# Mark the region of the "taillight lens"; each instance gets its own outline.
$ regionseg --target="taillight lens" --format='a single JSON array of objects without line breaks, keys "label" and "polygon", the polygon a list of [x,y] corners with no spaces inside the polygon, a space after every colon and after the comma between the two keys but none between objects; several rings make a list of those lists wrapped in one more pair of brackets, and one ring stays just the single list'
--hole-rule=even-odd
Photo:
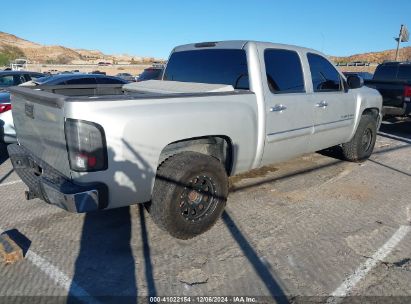
[{"label": "taillight lens", "polygon": [[10,104],[0,104],[0,114],[8,111],[12,109],[12,105]]},{"label": "taillight lens", "polygon": [[404,97],[411,97],[411,86],[405,86],[404,89]]},{"label": "taillight lens", "polygon": [[81,120],[67,119],[65,123],[65,132],[70,164],[71,169],[78,172],[86,172],[99,171],[107,169],[107,151],[104,131],[102,127],[95,123]]}]

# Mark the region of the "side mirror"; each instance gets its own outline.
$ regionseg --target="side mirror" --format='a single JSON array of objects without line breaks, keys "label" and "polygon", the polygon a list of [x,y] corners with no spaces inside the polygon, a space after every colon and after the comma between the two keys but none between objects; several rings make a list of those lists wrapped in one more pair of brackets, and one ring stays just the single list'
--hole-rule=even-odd
[{"label": "side mirror", "polygon": [[357,75],[351,75],[347,77],[347,83],[349,88],[351,89],[355,89],[360,88],[364,85],[364,81],[363,78]]}]

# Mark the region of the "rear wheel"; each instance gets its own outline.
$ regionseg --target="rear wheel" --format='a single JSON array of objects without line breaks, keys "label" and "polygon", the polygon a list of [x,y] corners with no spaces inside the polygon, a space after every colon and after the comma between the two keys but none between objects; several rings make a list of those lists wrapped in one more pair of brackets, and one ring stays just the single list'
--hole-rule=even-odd
[{"label": "rear wheel", "polygon": [[350,161],[360,162],[365,160],[369,158],[373,151],[376,139],[377,131],[377,119],[371,114],[366,113],[362,115],[360,122],[358,126],[355,134],[351,141],[342,145],[342,150],[344,158]]},{"label": "rear wheel", "polygon": [[157,225],[168,232],[174,237],[182,239],[189,239],[206,231],[212,227],[221,215],[224,209],[228,191],[228,180],[224,166],[215,158],[200,153],[192,152],[182,152],[171,157],[164,161],[158,169],[153,192],[152,200],[148,207],[149,212]]}]

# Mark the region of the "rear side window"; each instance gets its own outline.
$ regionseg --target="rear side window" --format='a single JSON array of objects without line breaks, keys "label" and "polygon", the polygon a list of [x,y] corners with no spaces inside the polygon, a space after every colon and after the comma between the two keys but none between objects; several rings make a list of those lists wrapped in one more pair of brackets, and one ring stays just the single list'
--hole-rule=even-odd
[{"label": "rear side window", "polygon": [[0,78],[0,87],[4,87],[15,86],[20,84],[26,81],[23,75],[15,74],[17,75],[1,75]]},{"label": "rear side window", "polygon": [[374,75],[373,80],[394,80],[397,78],[398,66],[396,65],[381,65],[377,67],[377,68]]},{"label": "rear side window", "polygon": [[247,64],[246,54],[244,50],[236,49],[208,49],[206,50],[200,50],[176,52],[171,55],[165,71],[163,79],[168,80],[187,82],[191,82],[232,85],[235,89],[249,89],[248,71]]},{"label": "rear side window", "polygon": [[398,73],[397,78],[401,80],[411,80],[411,65],[400,65],[398,71]]},{"label": "rear side window", "polygon": [[298,55],[295,51],[275,49],[269,49],[264,52],[264,56],[267,80],[270,91],[276,94],[281,93],[296,93],[305,92],[303,73],[300,59]]},{"label": "rear side window", "polygon": [[313,88],[314,92],[319,92],[340,91],[343,89],[341,76],[331,63],[323,57],[316,54],[308,53],[307,56],[310,68],[312,78]]},{"label": "rear side window", "polygon": [[96,84],[96,79],[94,78],[79,78],[75,79],[71,79],[66,81],[66,84],[69,85],[74,85],[91,84]]}]

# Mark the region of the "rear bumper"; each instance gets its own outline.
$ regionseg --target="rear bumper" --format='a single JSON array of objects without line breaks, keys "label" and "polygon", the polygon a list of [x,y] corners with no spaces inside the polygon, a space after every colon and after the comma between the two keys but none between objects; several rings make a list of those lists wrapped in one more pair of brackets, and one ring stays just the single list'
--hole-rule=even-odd
[{"label": "rear bumper", "polygon": [[101,183],[75,184],[47,164],[36,158],[20,145],[16,144],[12,144],[7,147],[10,159],[16,172],[22,180],[28,187],[32,196],[40,198],[46,202],[57,206],[71,212],[80,213],[92,211],[106,208],[108,204],[108,189],[106,185]]}]

